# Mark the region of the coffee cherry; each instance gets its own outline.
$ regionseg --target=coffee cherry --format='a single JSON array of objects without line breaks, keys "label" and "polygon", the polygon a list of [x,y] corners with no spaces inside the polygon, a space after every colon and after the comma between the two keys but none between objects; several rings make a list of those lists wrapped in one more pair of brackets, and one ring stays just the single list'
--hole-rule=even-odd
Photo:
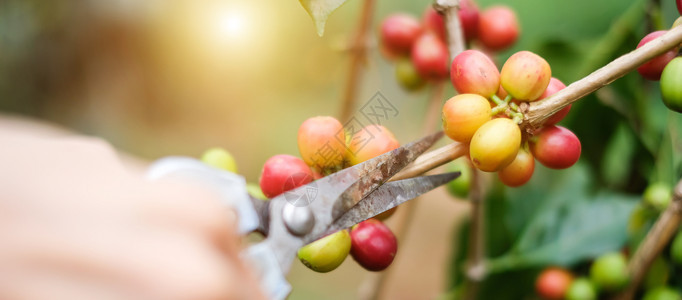
[{"label": "coffee cherry", "polygon": [[535,165],[534,159],[531,153],[525,149],[521,148],[518,152],[514,160],[510,164],[503,168],[498,172],[498,176],[502,183],[511,187],[518,187],[523,185],[529,181],[533,174]]},{"label": "coffee cherry", "polygon": [[491,108],[487,99],[477,94],[459,94],[449,99],[444,105],[442,111],[442,119],[444,131],[447,136],[456,141],[464,143],[468,143],[471,139],[478,128],[490,120]]},{"label": "coffee cherry", "polygon": [[512,9],[506,6],[497,5],[499,6],[493,6],[483,11],[480,16],[478,30],[478,38],[483,45],[490,50],[497,51],[503,50],[514,44],[518,37],[519,33],[519,27],[516,15]]},{"label": "coffee cherry", "polygon": [[581,277],[574,280],[569,287],[566,293],[565,300],[597,300],[597,292],[593,284],[585,277]]},{"label": "coffee cherry", "polygon": [[380,125],[368,125],[356,133],[352,136],[348,147],[350,152],[348,155],[350,164],[355,165],[400,147],[400,143],[388,129]]},{"label": "coffee cherry", "polygon": [[[567,87],[559,80],[553,77],[552,77],[549,82],[548,86],[541,96],[539,97],[538,101],[542,100]],[[547,119],[545,120],[544,125],[553,125],[561,121],[569,112],[571,108],[571,104],[570,104],[552,115]]]},{"label": "coffee cherry", "polygon": [[[682,17],[678,17],[674,22],[672,26],[670,27],[673,28],[681,24],[682,24]],[[678,0],[678,1],[682,1],[682,0]]]},{"label": "coffee cherry", "polygon": [[485,54],[476,50],[466,50],[456,56],[452,62],[450,77],[454,87],[460,94],[469,93],[481,95],[487,99],[498,92],[500,85],[500,74],[497,68],[490,58]]},{"label": "coffee cherry", "polygon": [[514,99],[522,101],[532,101],[536,100],[541,96],[548,86],[551,76],[551,69],[548,63],[541,57],[529,51],[521,51],[514,54],[506,61],[501,70],[500,75],[501,85]]},{"label": "coffee cherry", "polygon": [[247,190],[247,191],[252,197],[263,200],[268,200],[268,199],[264,194],[261,189],[260,186],[254,183],[249,182],[246,186]]},{"label": "coffee cherry", "polygon": [[670,271],[664,257],[659,255],[654,260],[648,270],[646,274],[643,282],[643,286],[647,289],[652,289],[656,287],[663,286],[667,283],[670,275]]},{"label": "coffee cherry", "polygon": [[428,5],[425,10],[422,17],[424,29],[434,34],[443,41],[447,40],[445,27],[445,23],[442,15],[435,10],[432,5]]},{"label": "coffee cherry", "polygon": [[[678,48],[674,48],[654,58],[643,64],[639,67],[637,69],[640,75],[646,79],[655,81],[659,80],[664,69],[668,63],[676,57]],[[644,45],[652,40],[661,36],[668,31],[663,30],[661,31],[657,31],[650,33],[643,38],[636,47],[638,48]]]},{"label": "coffee cherry", "polygon": [[328,116],[319,116],[310,118],[303,122],[299,128],[298,133],[298,148],[301,156],[307,165],[320,171],[340,168],[345,158],[346,150],[345,142],[346,138],[343,126],[339,121],[332,117]]},{"label": "coffee cherry", "polygon": [[661,80],[660,85],[662,99],[664,104],[670,109],[678,113],[682,113],[682,57],[678,57],[669,62],[663,71],[660,80]]},{"label": "coffee cherry", "polygon": [[645,294],[643,300],[682,300],[682,294],[678,291],[672,288],[668,287],[659,287],[650,290]]},{"label": "coffee cherry", "polygon": [[537,278],[535,284],[536,292],[542,299],[551,300],[563,300],[567,291],[573,280],[573,275],[567,270],[556,267],[550,267],[543,270]]},{"label": "coffee cherry", "polygon": [[676,6],[679,14],[682,15],[682,0],[676,0]]},{"label": "coffee cherry", "polygon": [[399,13],[401,14],[394,14],[389,16],[382,22],[380,31],[381,33],[381,40],[385,49],[391,53],[399,55],[408,55],[414,43],[422,32],[421,25],[417,19],[409,15]]},{"label": "coffee cherry", "polygon": [[513,121],[507,118],[497,118],[489,121],[480,127],[476,132],[470,142],[470,158],[475,167],[483,171],[490,172],[498,171],[511,163],[516,156],[520,146],[521,140],[521,133],[517,124]]},{"label": "coffee cherry", "polygon": [[446,79],[449,74],[449,56],[447,48],[443,41],[433,34],[431,33],[425,33],[416,40],[412,48],[411,57],[414,66],[422,78],[434,80]]},{"label": "coffee cherry", "polygon": [[379,221],[374,219],[369,219],[358,224],[351,229],[351,240],[352,244],[351,251],[352,256],[361,266],[370,271],[380,271],[386,269],[392,262],[397,252],[397,240],[389,228]]},{"label": "coffee cherry", "polygon": [[673,240],[673,241],[671,245],[670,254],[671,260],[677,264],[677,265],[682,266],[682,232],[678,232]]},{"label": "coffee cherry", "polygon": [[477,37],[479,24],[480,16],[479,10],[476,4],[473,0],[460,0],[459,4],[460,8],[458,14],[461,24],[464,37],[467,42],[471,41]]},{"label": "coffee cherry", "polygon": [[260,182],[260,186],[263,194],[269,198],[275,197],[285,192],[309,183],[313,180],[313,173],[303,160],[290,155],[280,154],[269,158],[265,163],[261,173]]},{"label": "coffee cherry", "polygon": [[211,166],[234,173],[237,173],[237,167],[236,162],[233,156],[227,151],[221,148],[216,147],[208,149],[202,156],[201,160],[205,163]]},{"label": "coffee cherry", "polygon": [[672,188],[667,184],[663,182],[658,182],[650,185],[646,188],[643,194],[643,199],[644,203],[654,208],[659,211],[663,211],[670,203],[672,199]]},{"label": "coffee cherry", "polygon": [[411,59],[404,58],[400,58],[396,63],[396,67],[395,72],[396,78],[401,87],[408,91],[415,91],[421,89],[425,85],[425,81],[421,77],[412,63]]},{"label": "coffee cherry", "polygon": [[309,244],[299,249],[298,253],[298,257],[303,264],[314,271],[324,273],[331,271],[335,269],[342,264],[350,251],[351,247],[351,238],[347,230],[341,230]]},{"label": "coffee cherry", "polygon": [[593,263],[590,269],[590,280],[596,285],[598,289],[609,292],[621,290],[629,281],[627,269],[627,262],[625,256],[619,252],[611,252],[598,257]]},{"label": "coffee cherry", "polygon": [[544,128],[535,136],[529,140],[529,144],[531,152],[536,159],[545,166],[554,169],[564,169],[570,167],[578,161],[581,151],[581,144],[576,135],[564,127],[552,125]]},{"label": "coffee cherry", "polygon": [[449,164],[447,168],[448,172],[454,172],[458,171],[462,174],[454,180],[450,181],[446,186],[451,195],[457,198],[466,199],[468,196],[470,188],[472,174],[471,173],[471,167],[467,158],[458,158]]}]

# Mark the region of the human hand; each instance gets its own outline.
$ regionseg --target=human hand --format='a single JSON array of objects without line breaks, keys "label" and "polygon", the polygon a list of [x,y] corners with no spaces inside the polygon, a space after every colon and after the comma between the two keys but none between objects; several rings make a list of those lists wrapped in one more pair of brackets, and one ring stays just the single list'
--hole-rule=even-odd
[{"label": "human hand", "polygon": [[0,299],[192,299],[262,299],[256,280],[239,257],[240,239],[236,232],[237,216],[221,203],[211,191],[186,183],[150,182],[124,168],[113,149],[105,142],[91,138],[30,136],[21,131],[0,130],[0,250]]}]

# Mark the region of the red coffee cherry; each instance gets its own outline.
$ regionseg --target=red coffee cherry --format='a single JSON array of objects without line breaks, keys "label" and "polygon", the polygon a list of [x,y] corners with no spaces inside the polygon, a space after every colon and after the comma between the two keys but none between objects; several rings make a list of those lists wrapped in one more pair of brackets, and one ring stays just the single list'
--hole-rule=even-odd
[{"label": "red coffee cherry", "polygon": [[297,138],[299,151],[303,160],[309,166],[319,171],[331,170],[336,169],[341,167],[345,158],[346,151],[345,142],[345,132],[341,123],[333,117],[327,116],[320,116],[310,118],[303,122],[299,128]]},{"label": "red coffee cherry", "polygon": [[[549,84],[543,94],[539,97],[538,101],[544,99],[565,88],[566,86],[559,80],[553,77],[550,80]],[[559,111],[548,118],[544,123],[544,125],[553,125],[557,123],[563,119],[567,115],[571,108],[571,104],[570,104]]]},{"label": "red coffee cherry", "polygon": [[503,50],[514,44],[518,37],[519,33],[519,27],[516,15],[512,9],[506,6],[497,5],[499,6],[493,6],[483,11],[480,16],[478,31],[478,38],[485,47],[491,50],[498,51]]},{"label": "red coffee cherry", "polygon": [[477,94],[482,96],[488,98],[497,93],[500,86],[500,74],[497,68],[491,59],[485,53],[475,50],[466,50],[459,54],[452,60],[450,77],[454,87],[461,94],[468,93]]},{"label": "red coffee cherry", "polygon": [[480,17],[479,8],[473,0],[460,0],[460,8],[458,14],[462,26],[462,30],[466,41],[471,41],[477,37]]},{"label": "red coffee cherry", "polygon": [[[664,69],[669,62],[677,56],[678,48],[676,47],[652,59],[640,66],[637,70],[641,76],[646,79],[656,81],[660,80],[661,75]],[[637,46],[637,48],[641,47],[652,40],[661,36],[667,32],[666,30],[651,32],[642,39]]]},{"label": "red coffee cherry", "polygon": [[535,101],[541,96],[548,86],[551,76],[551,69],[548,63],[543,58],[538,55],[528,51],[519,51],[511,56],[505,63],[500,72],[500,79],[502,87],[515,99],[521,101]]},{"label": "red coffee cherry", "polygon": [[535,158],[546,167],[556,169],[564,169],[570,167],[578,161],[581,151],[581,143],[575,134],[564,127],[552,125],[544,128],[537,135],[530,139],[530,149]]},{"label": "red coffee cherry", "polygon": [[434,34],[442,40],[445,41],[447,40],[444,21],[443,16],[434,9],[432,5],[428,5],[425,10],[422,17],[424,29]]},{"label": "red coffee cherry", "polygon": [[423,78],[437,80],[446,78],[449,74],[448,66],[449,54],[446,46],[443,41],[431,33],[426,33],[418,38],[414,43],[411,54],[412,61],[417,71]]},{"label": "red coffee cherry", "polygon": [[313,181],[313,173],[303,160],[293,156],[284,154],[280,154],[269,158],[265,163],[261,173],[260,182],[260,186],[263,194],[269,198],[275,197],[285,192],[306,184]]},{"label": "red coffee cherry", "polygon": [[530,152],[522,148],[520,148],[516,156],[512,162],[498,172],[498,176],[502,183],[511,187],[518,187],[523,185],[529,181],[533,175],[535,164],[534,158]]},{"label": "red coffee cherry", "polygon": [[560,300],[564,299],[567,291],[573,280],[573,275],[567,270],[556,267],[550,267],[542,271],[536,280],[535,286],[537,294],[543,299],[550,300]]},{"label": "red coffee cherry", "polygon": [[390,53],[408,55],[415,41],[420,35],[422,31],[421,25],[417,19],[410,15],[400,13],[388,16],[381,24],[381,40],[383,45]]},{"label": "red coffee cherry", "polygon": [[351,255],[361,266],[370,271],[380,271],[386,269],[392,262],[397,252],[397,240],[391,230],[381,222],[375,219],[369,219],[358,224],[351,229]]}]

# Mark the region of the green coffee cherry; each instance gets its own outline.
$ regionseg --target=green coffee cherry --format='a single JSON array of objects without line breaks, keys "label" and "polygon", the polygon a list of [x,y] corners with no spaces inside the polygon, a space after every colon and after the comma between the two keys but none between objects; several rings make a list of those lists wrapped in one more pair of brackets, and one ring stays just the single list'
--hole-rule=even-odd
[{"label": "green coffee cherry", "polygon": [[666,260],[662,256],[658,256],[653,262],[645,276],[644,280],[643,285],[646,289],[651,289],[662,286],[665,286],[667,283],[670,275],[670,271],[667,264]]},{"label": "green coffee cherry", "polygon": [[471,180],[471,168],[466,158],[459,158],[450,163],[447,168],[449,172],[454,172],[458,171],[462,173],[458,178],[452,181],[447,184],[447,189],[451,195],[457,198],[463,199],[467,199],[470,188]]},{"label": "green coffee cherry", "polygon": [[682,57],[678,57],[671,60],[664,68],[660,80],[660,89],[663,102],[669,109],[682,114],[682,85],[679,84],[682,79]]},{"label": "green coffee cherry", "polygon": [[598,257],[593,263],[590,269],[590,278],[599,290],[610,292],[621,290],[627,284],[629,280],[627,269],[627,261],[624,255],[619,252],[611,252]]},{"label": "green coffee cherry", "polygon": [[309,244],[298,250],[298,257],[302,263],[309,268],[317,272],[325,273],[333,270],[340,266],[348,255],[351,247],[351,240],[350,235],[347,230],[341,230]]},{"label": "green coffee cherry", "polygon": [[255,198],[263,200],[268,200],[267,196],[264,195],[259,185],[254,183],[247,183],[246,187],[249,194],[250,195]]},{"label": "green coffee cherry", "polygon": [[676,290],[669,287],[658,287],[648,291],[644,296],[643,300],[682,300],[682,295]]},{"label": "green coffee cherry", "polygon": [[673,261],[674,262],[679,265],[682,265],[682,232],[678,232],[674,239],[672,243],[670,256]]},{"label": "green coffee cherry", "polygon": [[395,75],[398,82],[405,90],[410,91],[415,91],[421,89],[425,85],[425,81],[419,74],[415,68],[411,60],[406,58],[400,58],[396,64]]},{"label": "green coffee cherry", "polygon": [[672,188],[667,183],[659,182],[649,185],[643,193],[643,199],[644,203],[658,210],[659,211],[663,211],[670,203],[672,199]]},{"label": "green coffee cherry", "polygon": [[597,291],[591,281],[584,277],[581,277],[574,280],[569,287],[566,293],[565,298],[567,300],[597,300]]},{"label": "green coffee cherry", "polygon": [[233,156],[227,151],[223,149],[218,147],[214,147],[209,149],[202,155],[201,160],[205,163],[211,166],[228,171],[233,173],[237,173],[237,167],[236,162]]}]

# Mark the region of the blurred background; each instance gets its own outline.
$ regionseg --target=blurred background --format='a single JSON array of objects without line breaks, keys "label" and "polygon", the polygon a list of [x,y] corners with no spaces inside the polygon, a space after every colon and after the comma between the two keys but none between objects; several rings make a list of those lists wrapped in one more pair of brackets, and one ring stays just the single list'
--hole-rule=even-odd
[{"label": "blurred background", "polygon": [[[220,146],[230,151],[237,159],[239,172],[252,182],[257,182],[263,162],[270,156],[283,153],[298,155],[296,136],[299,125],[309,117],[319,115],[339,116],[349,63],[348,43],[356,28],[362,0],[350,0],[329,17],[324,37],[318,36],[310,18],[298,1],[232,0],[146,0],[70,0],[54,1],[32,0],[0,0],[0,113],[37,118],[81,133],[102,137],[122,151],[149,161],[167,155],[199,156],[207,147]],[[648,16],[646,1],[634,0],[571,1],[553,0],[477,0],[481,10],[499,2],[515,9],[521,24],[521,37],[513,48],[498,54],[498,63],[519,49],[533,51],[548,59],[554,76],[569,84],[618,56],[634,48],[642,35],[658,27],[669,27],[674,20],[674,1],[663,1],[662,16]],[[656,156],[650,148],[660,143],[661,134],[638,138],[651,122],[667,127],[669,114],[656,97],[657,87],[630,74],[606,91],[575,104],[564,124],[576,132],[584,146],[581,164],[599,186],[634,193],[642,191],[655,167]],[[444,294],[454,283],[450,265],[458,244],[452,240],[468,211],[468,203],[451,199],[441,188],[421,199],[414,224],[401,244],[384,296],[388,299],[430,299]],[[382,57],[377,49],[372,47],[357,97],[358,108],[379,91],[400,113],[384,123],[403,144],[420,137],[429,91],[409,93],[402,90],[394,78],[393,64]],[[354,299],[369,274],[349,259],[337,270],[327,274],[316,274],[297,263],[290,277],[295,290],[290,299]],[[419,17],[431,1],[397,0],[378,1],[372,28],[375,39],[379,22],[390,13],[405,12]],[[455,94],[450,84],[446,83],[445,100]],[[614,135],[620,136],[615,147],[609,142]]]}]

